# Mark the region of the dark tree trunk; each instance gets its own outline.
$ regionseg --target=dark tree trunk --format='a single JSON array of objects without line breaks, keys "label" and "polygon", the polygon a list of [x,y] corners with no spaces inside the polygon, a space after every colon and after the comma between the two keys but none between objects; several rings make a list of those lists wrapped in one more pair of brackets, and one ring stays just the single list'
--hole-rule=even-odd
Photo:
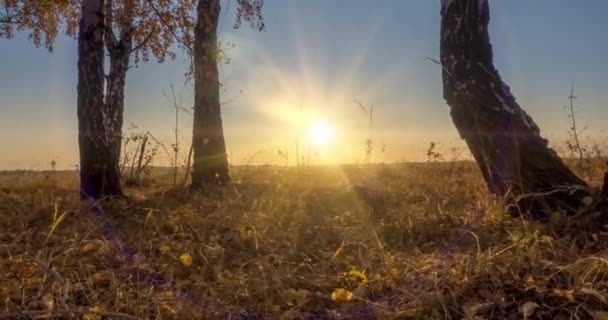
[{"label": "dark tree trunk", "polygon": [[80,178],[81,196],[98,199],[107,196],[122,195],[118,163],[114,161],[110,145],[107,139],[108,129],[106,125],[104,114],[104,29],[103,0],[83,0],[82,15],[79,26],[78,47],[78,89],[77,108],[79,127],[80,171]]},{"label": "dark tree trunk", "polygon": [[109,130],[107,137],[111,152],[112,163],[119,168],[122,143],[122,134],[124,107],[126,76],[129,66],[129,61],[131,46],[131,36],[127,34],[127,38],[122,38],[110,51],[110,70],[107,79],[105,102],[105,114],[107,127]]},{"label": "dark tree trunk", "polygon": [[[105,110],[106,122],[108,130],[107,139],[110,146],[112,163],[116,166],[119,166],[122,146],[122,134],[124,107],[124,95],[126,79],[126,72],[128,68],[129,53],[124,56],[120,53],[115,56],[110,53],[110,71],[107,80],[105,102],[104,106]],[[117,52],[124,49],[118,48]]]},{"label": "dark tree trunk", "polygon": [[604,174],[603,184],[602,189],[602,194],[605,199],[608,199],[608,172],[607,170]]},{"label": "dark tree trunk", "polygon": [[229,182],[228,164],[222,124],[219,91],[219,76],[217,60],[217,33],[220,8],[220,0],[199,0],[197,10],[198,19],[195,29],[194,58],[195,92],[193,133],[193,159],[192,188],[200,189],[208,185],[221,185]]},{"label": "dark tree trunk", "polygon": [[122,134],[126,80],[126,76],[129,68],[130,55],[133,47],[133,23],[134,5],[133,0],[126,0],[124,6],[123,18],[120,24],[120,34],[118,39],[116,38],[112,24],[114,19],[112,15],[112,0],[106,0],[105,9],[107,25],[105,30],[105,45],[109,54],[110,67],[106,85],[105,104],[104,103],[105,111],[106,127],[108,128],[107,137],[110,146],[113,165],[117,166],[119,171],[121,150],[122,146]]},{"label": "dark tree trunk", "polygon": [[532,119],[517,103],[509,88],[503,81],[493,64],[493,54],[488,31],[489,15],[489,0],[442,0],[441,50],[441,63],[443,67],[443,79],[444,97],[451,109],[451,115],[461,137],[465,140],[481,171],[490,191],[497,195],[506,197],[518,212],[529,212],[536,218],[544,218],[550,212],[558,209],[570,213],[575,213],[581,206],[581,199],[587,194],[585,182],[574,174],[561,160],[554,150],[550,149],[546,140],[541,137],[539,129]]}]

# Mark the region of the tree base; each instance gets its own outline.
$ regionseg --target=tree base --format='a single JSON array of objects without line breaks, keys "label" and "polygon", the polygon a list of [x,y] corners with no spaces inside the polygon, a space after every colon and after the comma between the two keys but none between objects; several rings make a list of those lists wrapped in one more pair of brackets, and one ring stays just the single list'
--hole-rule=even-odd
[{"label": "tree base", "polygon": [[227,186],[231,181],[227,169],[221,170],[206,170],[203,172],[192,172],[192,181],[191,188],[194,190],[201,190],[207,187],[214,186],[214,187],[221,186]]}]

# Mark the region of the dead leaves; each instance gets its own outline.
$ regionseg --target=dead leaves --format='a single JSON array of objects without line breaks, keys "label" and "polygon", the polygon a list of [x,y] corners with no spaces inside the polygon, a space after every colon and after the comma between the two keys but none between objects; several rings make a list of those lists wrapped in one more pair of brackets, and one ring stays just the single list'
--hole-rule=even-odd
[{"label": "dead leaves", "polygon": [[[561,305],[562,311],[570,310],[574,319],[584,319],[588,317],[598,320],[608,320],[608,306],[608,299],[604,289],[606,283],[589,283],[581,284],[571,288],[550,288],[552,282],[547,279],[536,278],[529,275],[523,279],[525,296],[527,300],[523,300],[523,295],[513,295],[513,288],[509,289],[509,296],[505,293],[507,289],[494,286],[494,289],[484,284],[477,292],[478,297],[470,299],[460,306],[465,319],[486,319],[491,313],[495,316],[500,313],[504,316],[511,313],[512,307],[517,306],[516,311],[522,319],[530,319],[543,318],[554,313],[556,304]],[[505,284],[497,284],[500,286]]]}]

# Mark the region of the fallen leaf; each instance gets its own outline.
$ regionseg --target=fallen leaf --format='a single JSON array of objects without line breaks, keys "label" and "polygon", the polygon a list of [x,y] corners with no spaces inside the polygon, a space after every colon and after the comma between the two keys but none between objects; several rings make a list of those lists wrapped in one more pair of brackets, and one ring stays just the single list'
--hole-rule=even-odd
[{"label": "fallen leaf", "polygon": [[570,302],[575,302],[574,291],[572,290],[554,289],[553,288],[553,293],[558,296],[564,298]]},{"label": "fallen leaf", "polygon": [[101,273],[97,272],[93,274],[92,277],[93,282],[95,283],[100,281],[103,280],[103,277]]},{"label": "fallen leaf", "polygon": [[519,308],[520,313],[524,314],[523,315],[524,319],[526,319],[534,314],[534,313],[539,306],[536,302],[529,301],[525,303]]},{"label": "fallen leaf", "polygon": [[84,253],[87,253],[93,251],[97,249],[97,244],[93,242],[88,242],[82,247],[81,251]]},{"label": "fallen leaf", "polygon": [[188,267],[192,266],[193,262],[192,257],[189,253],[185,253],[181,255],[180,255],[179,259],[182,264],[183,265],[187,267]]},{"label": "fallen leaf", "polygon": [[342,288],[337,288],[332,292],[331,296],[332,300],[336,301],[341,302],[349,301],[353,299],[353,293],[350,291],[346,289]]},{"label": "fallen leaf", "polygon": [[485,302],[483,303],[478,300],[474,299],[475,300],[470,300],[463,304],[461,308],[467,317],[468,318],[475,318],[476,315],[482,314],[488,311],[494,304],[491,302]]},{"label": "fallen leaf", "polygon": [[368,277],[361,271],[354,269],[344,274],[344,279],[348,282],[353,284],[362,285],[366,284],[368,281]]},{"label": "fallen leaf", "polygon": [[525,284],[531,286],[535,284],[536,280],[531,275],[527,275],[529,276],[524,280]]},{"label": "fallen leaf", "polygon": [[55,306],[53,294],[48,293],[44,295],[41,300],[41,304],[47,309],[51,310],[54,309]]}]

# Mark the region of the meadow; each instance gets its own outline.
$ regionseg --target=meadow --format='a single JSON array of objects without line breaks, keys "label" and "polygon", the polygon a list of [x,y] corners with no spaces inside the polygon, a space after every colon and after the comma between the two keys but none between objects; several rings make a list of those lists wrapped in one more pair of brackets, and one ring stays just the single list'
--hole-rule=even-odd
[{"label": "meadow", "polygon": [[304,167],[244,166],[231,168],[233,184],[202,193],[172,184],[171,169],[154,168],[145,181],[126,187],[127,198],[92,202],[79,200],[77,172],[2,172],[0,181],[0,319],[108,319],[608,319],[608,265],[605,236],[600,232],[577,232],[572,221],[557,214],[546,224],[510,216],[501,200],[489,194],[474,162],[432,162],[426,163]]}]

